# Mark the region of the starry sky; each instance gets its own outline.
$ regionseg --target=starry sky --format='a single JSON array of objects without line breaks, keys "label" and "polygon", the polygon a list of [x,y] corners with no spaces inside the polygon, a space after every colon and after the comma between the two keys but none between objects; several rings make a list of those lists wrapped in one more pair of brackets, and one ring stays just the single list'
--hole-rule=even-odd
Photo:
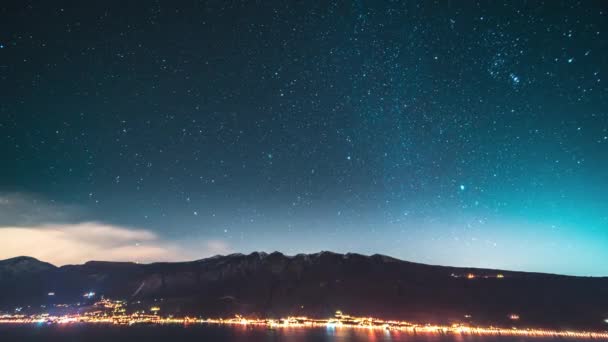
[{"label": "starry sky", "polygon": [[290,254],[323,250],[385,254],[412,261],[444,265],[490,267],[581,275],[608,275],[608,90],[608,7],[604,1],[343,1],[148,1],[3,1],[0,7],[0,238],[1,256],[32,255],[60,264],[96,259],[145,261],[194,259],[222,253],[278,250]]}]

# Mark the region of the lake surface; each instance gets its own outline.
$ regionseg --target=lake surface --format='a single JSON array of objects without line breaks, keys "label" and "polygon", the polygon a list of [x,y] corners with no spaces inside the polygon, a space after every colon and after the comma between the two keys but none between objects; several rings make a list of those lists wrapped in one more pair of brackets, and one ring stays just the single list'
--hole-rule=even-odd
[{"label": "lake surface", "polygon": [[169,326],[145,326],[77,325],[24,325],[20,326],[8,325],[0,326],[0,341],[5,342],[19,341],[78,342],[96,342],[145,341],[149,342],[164,341],[178,342],[201,341],[250,341],[255,342],[278,341],[325,341],[329,342],[338,341],[401,341],[450,342],[514,342],[535,341],[539,342],[558,341],[575,341],[575,339],[556,338],[506,337],[492,336],[488,337],[452,335],[424,334],[416,334],[394,331],[346,329],[336,328],[332,329],[320,328],[281,328],[272,330],[262,327],[251,327],[206,325],[184,326],[173,325]]}]

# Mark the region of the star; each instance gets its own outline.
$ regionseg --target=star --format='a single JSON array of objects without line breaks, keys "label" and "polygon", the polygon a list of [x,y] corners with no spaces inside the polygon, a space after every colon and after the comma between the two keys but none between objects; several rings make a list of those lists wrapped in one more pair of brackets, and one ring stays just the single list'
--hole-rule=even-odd
[{"label": "star", "polygon": [[[608,121],[605,105],[605,12],[593,4],[550,1],[534,16],[522,15],[522,4],[482,2],[473,6],[447,6],[438,1],[405,10],[395,2],[371,2],[344,10],[329,2],[316,5],[287,2],[268,11],[260,6],[201,6],[181,3],[166,11],[163,6],[105,6],[103,20],[71,20],[91,16],[78,7],[69,8],[70,17],[47,14],[61,11],[49,1],[14,5],[3,22],[8,29],[0,39],[0,80],[0,91],[6,95],[0,107],[0,155],[9,157],[12,167],[0,167],[0,193],[30,194],[40,201],[27,210],[0,202],[0,218],[7,226],[57,224],[66,221],[96,222],[147,230],[170,245],[207,236],[230,250],[280,249],[296,253],[321,249],[388,254],[414,261],[443,262],[447,248],[455,265],[504,267],[517,264],[522,270],[608,275],[608,249],[585,243],[567,258],[543,247],[581,240],[602,242],[608,229],[608,203],[592,199],[608,191],[605,174]],[[500,239],[499,247],[518,251],[508,258],[496,251],[475,259],[480,250],[453,250],[445,242],[469,222],[480,242]],[[569,230],[534,249],[518,245],[518,238],[544,234],[555,221]],[[99,31],[92,41],[77,38],[82,34]],[[164,23],[162,36],[148,26]],[[247,238],[232,246],[228,241],[244,234]],[[400,248],[395,247],[395,234],[404,235]],[[224,25],[229,16],[244,25]],[[539,258],[534,262],[524,257],[529,250]],[[330,20],[337,11],[344,12],[342,20]],[[290,221],[288,234],[276,234]],[[458,241],[471,242],[469,234]],[[309,240],[306,235],[327,237]],[[129,26],[120,21],[129,16]]]}]

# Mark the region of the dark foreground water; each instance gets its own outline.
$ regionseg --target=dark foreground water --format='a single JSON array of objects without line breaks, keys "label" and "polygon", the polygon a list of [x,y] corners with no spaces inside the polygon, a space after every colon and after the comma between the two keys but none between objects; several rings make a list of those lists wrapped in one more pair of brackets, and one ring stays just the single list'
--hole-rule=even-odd
[{"label": "dark foreground water", "polygon": [[71,342],[116,342],[125,341],[132,342],[139,341],[154,342],[167,341],[171,342],[210,341],[249,341],[253,342],[274,341],[373,341],[394,341],[457,342],[512,342],[535,341],[539,342],[560,341],[576,341],[572,339],[558,339],[515,337],[489,337],[448,335],[414,334],[402,332],[374,330],[310,328],[294,328],[270,330],[262,327],[218,326],[197,325],[193,326],[160,326],[64,325],[44,326],[31,325],[15,326],[1,325],[0,330],[0,342],[20,341]]}]

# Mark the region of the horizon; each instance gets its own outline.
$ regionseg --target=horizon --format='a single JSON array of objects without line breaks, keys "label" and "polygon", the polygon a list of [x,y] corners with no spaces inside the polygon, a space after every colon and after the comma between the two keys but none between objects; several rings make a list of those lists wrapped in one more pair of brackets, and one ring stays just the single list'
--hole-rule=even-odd
[{"label": "horizon", "polygon": [[366,254],[354,252],[347,252],[343,253],[325,250],[316,252],[292,254],[286,253],[276,250],[270,252],[266,251],[236,252],[225,254],[218,254],[196,259],[163,261],[155,261],[141,262],[125,260],[87,260],[79,263],[57,264],[31,256],[23,255],[0,259],[0,262],[23,258],[29,259],[33,259],[39,262],[46,263],[58,268],[66,266],[75,266],[98,262],[101,263],[127,263],[139,265],[166,264],[188,263],[207,260],[207,259],[222,258],[234,256],[241,256],[248,257],[254,254],[265,254],[266,256],[277,253],[284,257],[291,258],[303,255],[308,256],[317,255],[327,253],[343,256],[352,255],[356,255],[370,258],[375,256],[386,257],[396,260],[396,261],[433,267],[478,270],[498,271],[514,273],[544,274],[570,277],[587,278],[608,278],[608,275],[582,275],[559,273],[528,271],[513,269],[505,269],[490,267],[475,267],[463,265],[460,266],[456,265],[432,264],[397,258],[393,256],[379,253],[370,254]]}]

